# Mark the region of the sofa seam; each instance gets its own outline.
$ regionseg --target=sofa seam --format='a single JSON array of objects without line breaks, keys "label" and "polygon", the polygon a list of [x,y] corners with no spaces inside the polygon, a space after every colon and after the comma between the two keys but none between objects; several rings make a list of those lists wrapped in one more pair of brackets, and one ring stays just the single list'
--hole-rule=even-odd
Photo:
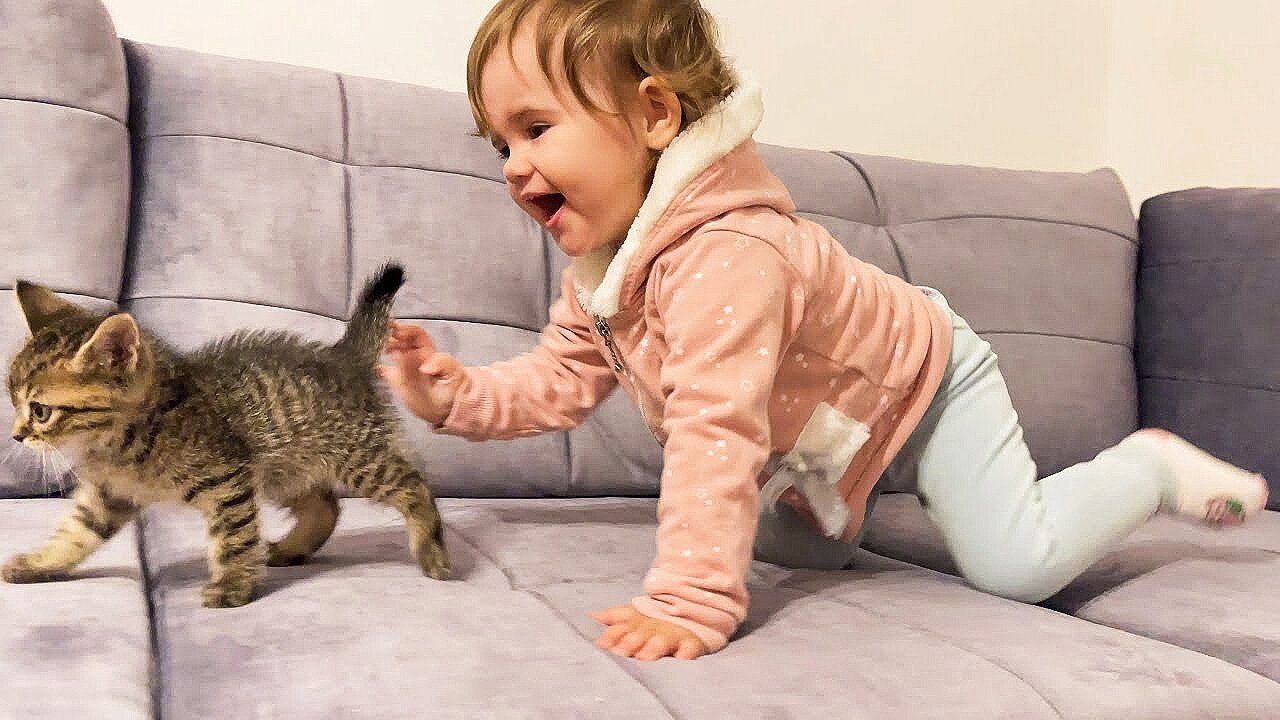
[{"label": "sofa seam", "polygon": [[508,584],[508,590],[515,592],[520,592],[521,590],[517,585],[515,579],[506,567],[502,566],[495,558],[485,551],[475,542],[455,526],[446,523],[445,527],[460,539],[478,555],[492,564],[502,573]]},{"label": "sofa seam", "polygon": [[[624,659],[617,656],[612,653],[596,648],[594,644],[589,645],[595,651],[605,654],[608,660],[630,677],[634,683],[645,691],[667,714],[671,720],[683,720],[683,716],[675,711],[649,684],[633,670],[633,665],[629,663],[624,663]],[[572,622],[564,613],[554,606],[535,588],[517,590],[535,599],[562,622],[572,632],[577,632]],[[584,643],[589,643],[589,639],[582,637]]]},{"label": "sofa seam", "polygon": [[344,165],[351,168],[388,169],[414,170],[429,173],[446,174],[472,178],[505,186],[504,181],[472,172],[431,168],[412,165],[365,163],[358,163],[326,156],[318,153],[272,142],[207,133],[156,133],[140,136],[139,140],[146,140],[172,138],[201,138],[251,144],[299,154],[334,164]]},{"label": "sofa seam", "polygon": [[[1131,580],[1110,588],[1071,612],[1048,608],[1053,611],[1077,620],[1123,633],[1128,636],[1138,638],[1195,654],[1255,675],[1280,687],[1280,680],[1272,678],[1252,668],[1239,665],[1232,661],[1198,648],[1188,647],[1171,640],[1151,636],[1130,628],[1104,621],[1081,616],[1081,614],[1098,602],[1112,594],[1121,590],[1130,584]],[[1162,567],[1170,567],[1181,564],[1186,561],[1179,560]],[[1259,548],[1265,552],[1280,555],[1280,552]]]},{"label": "sofa seam", "polygon": [[[345,315],[352,312],[353,292],[355,268],[353,223],[352,218],[351,185],[350,168],[343,166],[343,194],[345,237],[345,249],[347,257],[346,282],[344,299]],[[349,322],[351,317],[342,318]]]},{"label": "sofa seam", "polygon": [[45,105],[79,111],[85,113],[107,119],[119,126],[127,131],[128,129],[127,123],[122,119],[98,110],[89,109],[65,102],[61,102],[49,99],[37,98],[24,98],[9,96],[0,96],[0,101],[7,101],[40,105]]},{"label": "sofa seam", "polygon": [[[292,311],[341,322],[346,322],[347,318],[313,310],[287,305],[248,300],[191,295],[172,294],[174,295],[138,295],[119,299],[119,304],[150,300],[201,300],[230,303]],[[424,320],[478,324],[509,328],[537,334],[541,329],[505,322],[468,318],[464,316],[446,315],[406,315],[398,318],[408,320]],[[85,296],[112,302],[117,302],[94,296]]]},{"label": "sofa seam", "polygon": [[814,600],[825,601],[857,608],[882,619],[913,631],[920,633],[981,660],[1013,677],[1037,695],[1058,718],[1066,718],[1061,710],[1037,686],[1010,667],[955,640],[928,628],[922,627],[881,612],[861,603],[845,598],[831,597],[805,591],[793,586],[783,585],[783,587],[801,591]]},{"label": "sofa seam", "polygon": [[873,204],[877,219],[877,224],[883,227],[886,225],[885,218],[878,193],[867,172],[863,165],[847,153],[837,151],[832,154],[841,159],[854,168],[866,185]]},{"label": "sofa seam", "polygon": [[350,142],[349,135],[349,112],[348,99],[342,73],[335,73],[337,87],[340,107],[340,111],[342,146],[341,163],[348,164]]},{"label": "sofa seam", "polygon": [[1007,335],[1041,337],[1049,337],[1107,345],[1121,348],[1132,351],[1133,345],[1124,342],[1084,336],[1040,331],[998,330],[974,330],[978,335]]},{"label": "sofa seam", "polygon": [[903,273],[903,278],[906,282],[911,283],[911,274],[906,262],[905,256],[898,240],[891,229],[886,226],[882,226],[890,242]]},{"label": "sofa seam", "polygon": [[1139,271],[1189,265],[1208,265],[1237,263],[1272,262],[1280,261],[1280,256],[1267,255],[1256,257],[1203,258],[1190,258],[1162,261],[1139,265]]},{"label": "sofa seam", "polygon": [[345,239],[345,247],[347,258],[346,288],[343,301],[345,310],[350,311],[352,307],[352,295],[354,283],[355,263],[353,248],[354,238],[352,216],[350,164],[348,164],[349,150],[349,130],[348,101],[342,74],[335,73],[340,109],[341,145],[341,160],[343,179],[343,199]]},{"label": "sofa seam", "polygon": [[1216,385],[1241,389],[1273,393],[1280,393],[1280,388],[1276,388],[1257,385],[1216,380],[1210,380],[1158,375],[1147,375],[1139,374],[1138,381],[1151,380],[1187,383]]},{"label": "sofa seam", "polygon": [[1136,248],[1139,244],[1136,239],[1113,229],[1098,225],[1066,220],[1059,220],[1011,214],[989,213],[974,213],[923,218],[892,224],[893,227],[903,227],[913,225],[929,223],[984,219],[1001,220],[1058,225],[1093,230],[1115,236],[1124,240],[1131,246]]},{"label": "sofa seam", "polygon": [[148,524],[144,514],[139,514],[135,523],[135,545],[138,556],[144,601],[146,606],[148,623],[150,654],[149,673],[150,697],[152,708],[151,717],[155,720],[163,720],[163,696],[164,680],[161,656],[161,620],[160,616],[159,587],[155,582],[147,561],[148,557],[145,530]]},{"label": "sofa seam", "polygon": [[[118,305],[122,302],[122,298],[111,298],[92,293],[86,293],[73,290],[64,290],[59,288],[45,286],[49,289],[56,293],[64,295],[72,295],[77,297],[113,303]],[[0,285],[0,292],[11,292],[16,289],[11,285]]]},{"label": "sofa seam", "polygon": [[[545,289],[544,298],[544,307],[547,312],[545,323],[550,323],[550,307],[554,301],[554,288],[560,287],[560,283],[554,281],[551,246],[548,233],[544,228],[539,233],[542,247]],[[564,491],[567,496],[573,490],[573,471],[574,467],[573,454],[573,438],[571,433],[567,431],[560,432],[566,471]]]}]

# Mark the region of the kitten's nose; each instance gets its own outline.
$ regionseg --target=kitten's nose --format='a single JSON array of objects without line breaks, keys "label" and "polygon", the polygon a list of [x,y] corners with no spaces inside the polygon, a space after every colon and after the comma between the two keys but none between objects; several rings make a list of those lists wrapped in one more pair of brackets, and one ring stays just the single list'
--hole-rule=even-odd
[{"label": "kitten's nose", "polygon": [[28,435],[20,433],[18,434],[14,434],[12,437],[14,440],[20,443],[24,441],[27,436]]}]

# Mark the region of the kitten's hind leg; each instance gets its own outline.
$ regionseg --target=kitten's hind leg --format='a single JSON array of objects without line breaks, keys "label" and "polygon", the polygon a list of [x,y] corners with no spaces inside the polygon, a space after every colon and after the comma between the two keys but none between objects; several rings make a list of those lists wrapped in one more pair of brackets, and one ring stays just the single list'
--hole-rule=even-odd
[{"label": "kitten's hind leg", "polygon": [[25,583],[51,581],[64,578],[104,542],[116,534],[122,526],[137,515],[139,508],[130,502],[112,496],[93,483],[81,483],[71,495],[75,503],[73,512],[61,522],[53,534],[43,546],[32,552],[14,556],[0,568],[0,578],[9,583]]},{"label": "kitten's hind leg", "polygon": [[288,534],[278,542],[268,544],[267,564],[276,567],[302,564],[328,540],[336,525],[339,514],[339,506],[335,494],[327,488],[317,487],[286,505],[294,516],[295,524]]},{"label": "kitten's hind leg", "polygon": [[405,517],[412,553],[425,575],[439,581],[449,577],[449,563],[443,537],[443,524],[434,499],[423,475],[406,460],[396,454],[387,454],[380,464],[370,464],[357,470],[349,480],[354,489],[372,500],[394,507]]},{"label": "kitten's hind leg", "polygon": [[185,491],[184,500],[201,510],[205,517],[211,542],[209,554],[210,580],[202,590],[202,603],[205,607],[218,608],[243,606],[251,600],[265,560],[265,552],[260,539],[259,514],[253,484],[242,470],[237,469],[224,474],[207,477],[189,484]]}]

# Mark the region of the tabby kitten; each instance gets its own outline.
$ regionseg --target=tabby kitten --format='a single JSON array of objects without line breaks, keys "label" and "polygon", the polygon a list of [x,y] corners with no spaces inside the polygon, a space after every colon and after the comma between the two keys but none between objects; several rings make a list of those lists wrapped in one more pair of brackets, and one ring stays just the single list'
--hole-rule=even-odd
[{"label": "tabby kitten", "polygon": [[[331,536],[340,511],[334,490],[342,486],[399,510],[406,519],[412,552],[425,575],[442,580],[449,574],[441,520],[427,482],[396,447],[398,419],[374,373],[388,329],[392,299],[404,281],[402,267],[387,264],[367,285],[345,335],[331,347],[282,332],[240,332],[188,354],[178,353],[141,330],[130,314],[94,315],[36,285],[19,281],[16,292],[31,335],[11,364],[7,388],[17,414],[12,437],[34,449],[60,451],[71,463],[79,481],[73,495],[76,507],[42,548],[12,558],[0,568],[0,577],[15,584],[63,578],[149,503],[178,500],[202,511],[208,526],[210,578],[201,595],[205,607],[235,607],[250,601],[263,564],[278,566],[301,564]],[[296,521],[286,538],[266,545],[260,539],[259,502],[267,499],[290,509]]]}]

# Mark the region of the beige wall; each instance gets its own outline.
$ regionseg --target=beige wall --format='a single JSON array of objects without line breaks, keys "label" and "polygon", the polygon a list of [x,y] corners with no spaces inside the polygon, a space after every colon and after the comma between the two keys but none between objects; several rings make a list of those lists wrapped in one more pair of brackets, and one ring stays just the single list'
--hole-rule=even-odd
[{"label": "beige wall", "polygon": [[1117,0],[1112,32],[1113,45],[1105,128],[1104,157],[1123,177],[1132,197],[1143,198],[1166,191],[1199,185],[1280,187],[1280,0]]},{"label": "beige wall", "polygon": [[[769,0],[703,0],[721,20],[728,52],[764,85],[769,112],[758,136],[764,141],[824,149],[842,149],[932,160],[1037,169],[1083,170],[1109,164],[1119,170],[1136,201],[1160,191],[1199,184],[1280,186],[1280,92],[1267,89],[1280,84],[1280,46],[1268,30],[1280,27],[1280,0]],[[465,53],[472,33],[491,2],[476,0],[105,0],[123,37],[229,55],[281,61],[451,89],[463,89]]]}]

